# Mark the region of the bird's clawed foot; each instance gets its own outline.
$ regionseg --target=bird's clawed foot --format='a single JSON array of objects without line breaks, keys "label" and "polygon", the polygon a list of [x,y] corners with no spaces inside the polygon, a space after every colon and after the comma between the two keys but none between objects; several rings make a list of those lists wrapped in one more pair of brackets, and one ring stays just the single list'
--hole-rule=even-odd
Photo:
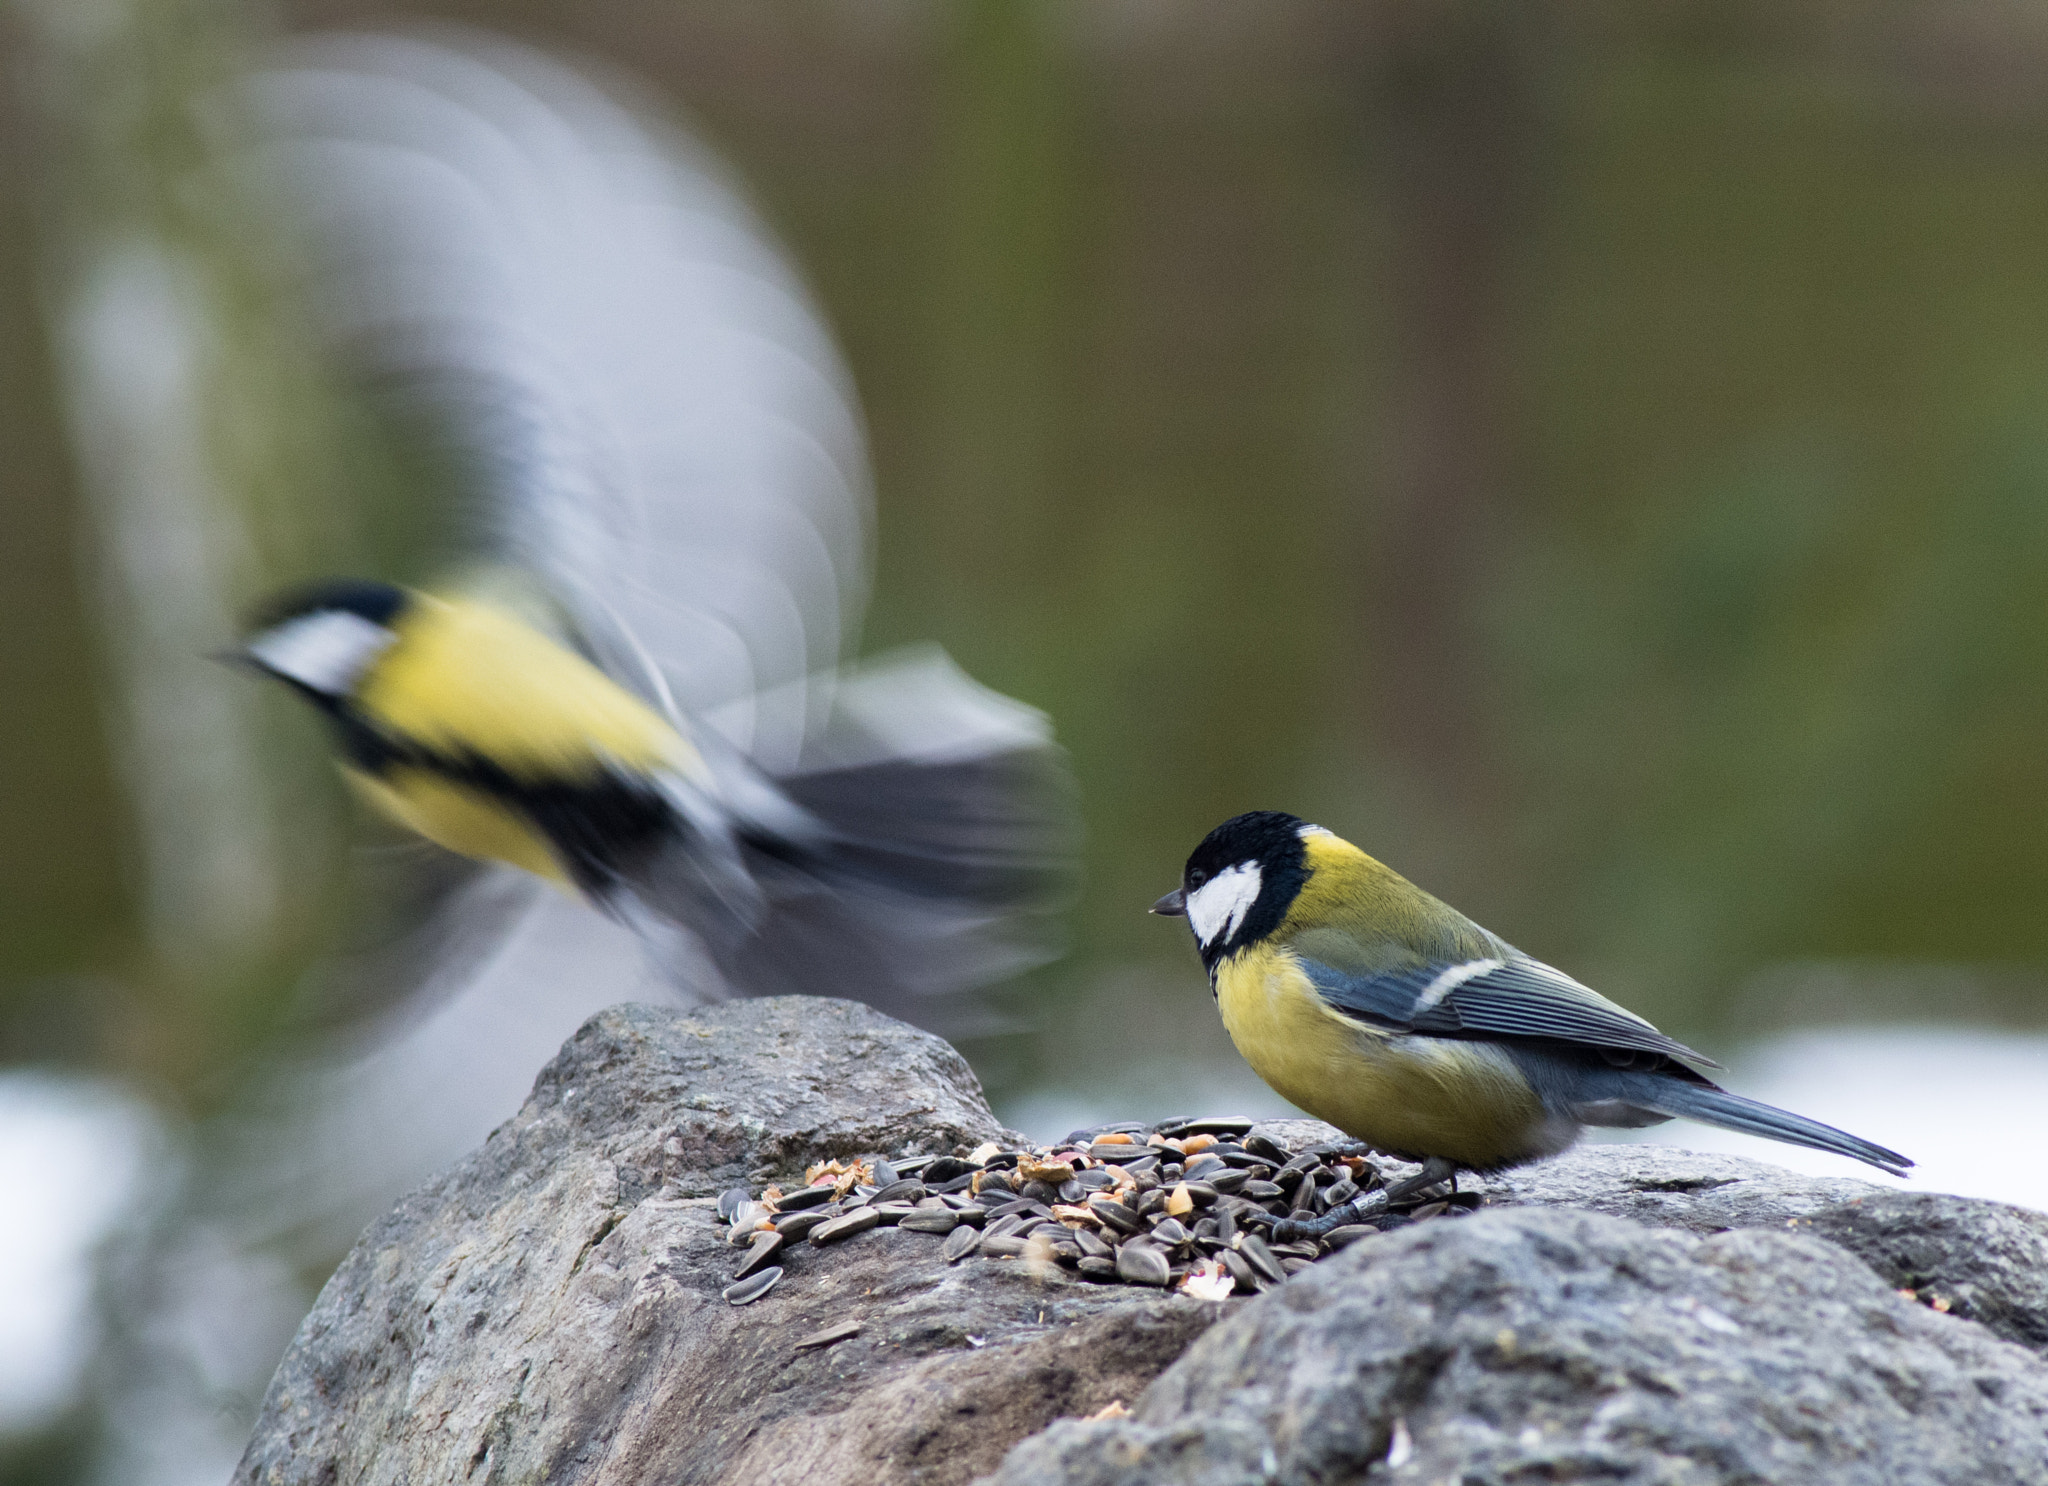
[{"label": "bird's clawed foot", "polygon": [[1450,1161],[1440,1158],[1431,1158],[1425,1161],[1420,1171],[1386,1189],[1386,1202],[1391,1205],[1405,1201],[1440,1184],[1448,1182],[1452,1193],[1456,1193],[1457,1167]]},{"label": "bird's clawed foot", "polygon": [[1339,1227],[1362,1221],[1366,1215],[1366,1203],[1376,1209],[1384,1205],[1385,1192],[1375,1192],[1362,1199],[1353,1199],[1331,1208],[1319,1216],[1308,1220],[1282,1219],[1274,1224],[1272,1232],[1274,1242],[1288,1243],[1306,1239],[1319,1239]]},{"label": "bird's clawed foot", "polygon": [[1306,1220],[1284,1219],[1274,1224],[1273,1241],[1282,1243],[1321,1238],[1337,1228],[1364,1220],[1371,1213],[1377,1213],[1442,1183],[1449,1182],[1454,1194],[1456,1190],[1456,1168],[1450,1161],[1431,1157],[1416,1174],[1379,1191],[1366,1194],[1336,1206],[1316,1218]]}]

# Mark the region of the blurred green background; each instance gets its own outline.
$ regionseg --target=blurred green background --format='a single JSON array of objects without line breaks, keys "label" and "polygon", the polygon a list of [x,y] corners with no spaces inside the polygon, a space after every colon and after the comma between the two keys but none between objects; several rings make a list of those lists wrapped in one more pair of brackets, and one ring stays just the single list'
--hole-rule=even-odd
[{"label": "blurred green background", "polygon": [[[1231,1058],[1183,934],[1142,912],[1209,827],[1243,808],[1288,808],[1346,834],[1493,928],[1711,1050],[1787,1026],[1936,1019],[2032,1028],[2048,1018],[2048,582],[2048,14],[2025,3],[1347,3],[1114,0],[707,4],[660,0],[228,3],[224,0],[19,0],[6,19],[0,266],[0,1049],[8,1062],[113,1072],[194,1118],[231,1096],[298,970],[330,934],[346,818],[309,729],[263,709],[275,745],[244,792],[226,760],[181,799],[258,798],[272,847],[216,879],[262,901],[212,926],[152,892],[152,825],[134,803],[152,656],[123,631],[123,509],[84,493],[109,432],[80,413],[95,354],[54,311],[97,282],[83,247],[133,226],[175,243],[214,315],[205,345],[221,500],[260,513],[266,544],[220,575],[220,625],[247,591],[392,543],[393,460],[307,355],[230,193],[207,188],[208,97],[248,49],[286,30],[428,15],[475,22],[636,72],[723,153],[802,266],[844,344],[867,414],[879,496],[878,575],[865,646],[937,638],[979,679],[1048,710],[1074,759],[1089,833],[1069,955],[1008,994],[1028,1031],[969,1049],[1005,1109],[1116,1102],[1122,1079]],[[1967,967],[1969,975],[1805,974],[1840,965]]]}]

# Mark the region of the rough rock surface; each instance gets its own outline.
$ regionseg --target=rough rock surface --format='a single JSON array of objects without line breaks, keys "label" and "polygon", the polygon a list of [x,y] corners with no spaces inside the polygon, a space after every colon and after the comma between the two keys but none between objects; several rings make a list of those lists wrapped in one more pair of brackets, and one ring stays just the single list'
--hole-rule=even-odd
[{"label": "rough rock surface", "polygon": [[1201,1338],[1148,1389],[1130,1419],[1059,1423],[1016,1448],[993,1480],[1003,1486],[1242,1486],[1273,1481],[1330,1483],[1380,1479],[1470,1483],[1507,1481],[1988,1483],[2048,1480],[2048,1364],[1982,1329],[1905,1300],[1844,1251],[1801,1233],[1743,1229],[1703,1238],[1583,1212],[1502,1210],[1367,1239],[1248,1304]]},{"label": "rough rock surface", "polygon": [[2048,1356],[2048,1214],[1989,1201],[1894,1189],[1852,1179],[1817,1179],[1746,1159],[1653,1146],[1604,1145],[1580,1148],[1550,1163],[1504,1174],[1487,1182],[1490,1201],[1589,1209],[1649,1225],[1709,1233],[1738,1228],[1788,1229],[1821,1237],[1853,1253],[1891,1286],[1917,1290],[1923,1300],[1940,1299],[1954,1314],[1978,1320],[1998,1335]]},{"label": "rough rock surface", "polygon": [[[592,1019],[541,1075],[525,1107],[478,1151],[372,1226],[324,1291],[273,1381],[237,1483],[577,1483],[952,1483],[1000,1470],[1002,1481],[1254,1481],[1617,1479],[1629,1481],[2048,1481],[2043,1361],[2000,1337],[2048,1350],[2048,1217],[1991,1204],[1802,1178],[1758,1163],[1645,1147],[1597,1147],[1486,1183],[1490,1201],[1520,1206],[1371,1237],[1260,1298],[1208,1304],[978,1257],[946,1267],[936,1239],[881,1227],[823,1251],[800,1244],[776,1290],[738,1310],[719,1298],[736,1262],[711,1209],[724,1187],[783,1180],[830,1156],[944,1151],[1004,1139],[965,1063],[945,1043],[851,1003],[800,998],[677,1011],[622,1006]],[[822,1349],[796,1343],[847,1319],[860,1334]],[[1336,1132],[1292,1121],[1275,1132],[1296,1146]],[[1077,1422],[1118,1400],[1137,1409],[1128,1422]],[[1954,1308],[1948,1316],[1896,1294],[1902,1285]]]},{"label": "rough rock surface", "polygon": [[[590,1483],[963,1481],[996,1465],[1009,1445],[1055,1419],[1134,1397],[1219,1310],[1151,1292],[1044,1280],[1015,1262],[971,1258],[949,1269],[936,1240],[883,1227],[822,1251],[801,1244],[776,1290],[743,1309],[719,1298],[741,1254],[725,1245],[711,1205],[722,1187],[799,1176],[804,1163],[835,1156],[941,1150],[1003,1136],[966,1064],[946,1043],[850,1002],[794,998],[733,1003],[686,1014],[638,1005],[611,1009],[586,1024],[542,1074],[526,1106],[467,1161],[411,1195],[366,1234],[323,1291],[278,1372],[235,1480],[241,1483]],[[861,1335],[820,1350],[795,1350],[796,1341],[848,1318],[863,1321]]]},{"label": "rough rock surface", "polygon": [[[1893,1189],[1850,1178],[1818,1178],[1748,1159],[1652,1145],[1584,1145],[1551,1161],[1464,1183],[1486,1193],[1490,1204],[1559,1207],[1599,1212],[1643,1224],[1709,1234],[1737,1228],[1788,1229],[1820,1236],[1852,1252],[1894,1288],[1912,1289],[2007,1338],[2048,1356],[2048,1214],[1984,1200]],[[1344,1139],[1339,1131],[1313,1120],[1273,1121],[1258,1127],[1290,1147]]]}]

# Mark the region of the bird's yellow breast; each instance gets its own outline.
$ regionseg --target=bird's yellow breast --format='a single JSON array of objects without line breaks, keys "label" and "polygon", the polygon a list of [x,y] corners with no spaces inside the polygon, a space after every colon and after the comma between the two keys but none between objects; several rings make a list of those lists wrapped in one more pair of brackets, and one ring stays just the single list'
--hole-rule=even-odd
[{"label": "bird's yellow breast", "polygon": [[1540,1101],[1504,1053],[1483,1043],[1390,1034],[1334,1013],[1317,994],[1292,953],[1268,942],[1250,946],[1216,965],[1215,984],[1221,1017],[1236,1047],[1262,1079],[1291,1102],[1377,1149],[1414,1158],[1441,1156],[1475,1169],[1491,1169],[1551,1153],[1557,1146]]},{"label": "bird's yellow breast", "polygon": [[453,852],[476,859],[503,861],[569,888],[572,881],[543,837],[501,802],[430,771],[396,766],[377,776],[344,765],[342,775],[359,796],[386,818]]},{"label": "bird's yellow breast", "polygon": [[394,625],[399,638],[364,676],[350,700],[365,719],[388,736],[451,758],[483,759],[521,781],[576,781],[593,777],[609,765],[647,772],[700,770],[697,754],[667,719],[581,657],[490,604],[418,595]]}]

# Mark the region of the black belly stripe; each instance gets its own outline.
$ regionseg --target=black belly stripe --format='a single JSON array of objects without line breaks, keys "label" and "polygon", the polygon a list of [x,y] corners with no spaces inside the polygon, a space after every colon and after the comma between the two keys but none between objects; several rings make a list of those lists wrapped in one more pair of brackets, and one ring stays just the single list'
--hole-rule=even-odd
[{"label": "black belly stripe", "polygon": [[395,768],[418,769],[483,794],[524,819],[546,839],[578,887],[601,900],[646,875],[656,857],[687,837],[689,825],[654,781],[604,768],[588,781],[532,781],[518,778],[491,761],[470,753],[452,755],[395,741],[347,707],[329,710],[339,733],[343,753],[354,768],[381,779]]}]

